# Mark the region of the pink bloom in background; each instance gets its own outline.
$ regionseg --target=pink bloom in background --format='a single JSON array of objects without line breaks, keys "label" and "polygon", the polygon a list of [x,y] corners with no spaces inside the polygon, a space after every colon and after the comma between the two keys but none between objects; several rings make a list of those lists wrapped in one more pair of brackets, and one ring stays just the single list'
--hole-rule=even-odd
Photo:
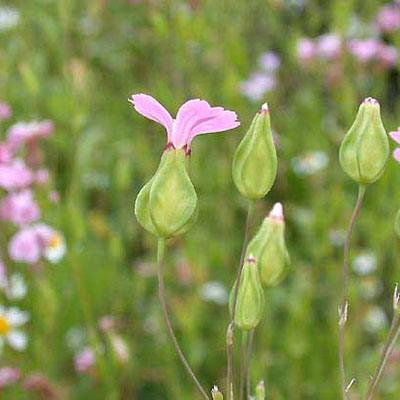
[{"label": "pink bloom in background", "polygon": [[[398,131],[393,131],[389,133],[389,135],[396,143],[400,144],[400,127],[396,130]],[[400,163],[400,149],[399,147],[394,150],[393,155],[394,159],[399,163]]]},{"label": "pink bloom in background", "polygon": [[48,183],[49,177],[49,172],[47,169],[41,168],[43,169],[39,169],[36,173],[36,181],[39,185],[44,186]]},{"label": "pink bloom in background", "polygon": [[12,222],[16,225],[20,226],[24,226],[30,223],[34,222],[38,220],[40,216],[40,210],[38,204],[34,200],[32,191],[28,189],[15,193],[11,193],[4,198],[0,206],[0,215],[2,219],[8,221]]},{"label": "pink bloom in background", "polygon": [[53,131],[53,122],[49,120],[45,120],[41,122],[35,121],[26,123],[24,122],[20,122],[11,126],[7,133],[7,141],[14,146],[18,146],[23,143],[37,138],[44,138],[49,136]]},{"label": "pink bloom in background", "polygon": [[8,163],[11,162],[13,155],[13,150],[11,146],[9,144],[0,142],[0,164]]},{"label": "pink bloom in background", "polygon": [[377,25],[381,31],[386,32],[392,32],[396,30],[400,27],[400,11],[399,6],[395,5],[384,5],[378,13],[376,20]]},{"label": "pink bloom in background", "polygon": [[166,128],[168,136],[168,144],[177,149],[185,148],[189,151],[190,145],[195,136],[204,134],[229,130],[239,126],[236,113],[232,111],[225,110],[221,107],[211,107],[206,101],[198,99],[189,100],[180,107],[175,120],[169,113],[159,102],[149,95],[141,94],[135,94],[129,100],[134,106],[136,111],[146,117],[161,124]]},{"label": "pink bloom in background", "polygon": [[381,43],[376,39],[372,38],[366,39],[352,39],[348,44],[348,50],[359,62],[363,63],[367,63],[373,60],[377,55],[381,47]]},{"label": "pink bloom in background", "polygon": [[272,75],[261,73],[253,73],[247,80],[241,83],[240,88],[241,93],[246,97],[251,100],[256,101],[263,99],[266,93],[276,88],[277,84],[276,78]]},{"label": "pink bloom in background", "polygon": [[338,58],[340,56],[342,43],[341,39],[338,35],[334,34],[326,34],[319,37],[317,44],[317,50],[318,56],[323,59],[330,60]]},{"label": "pink bloom in background", "polygon": [[378,56],[379,62],[380,60],[384,67],[389,68],[394,67],[397,63],[398,54],[397,50],[394,46],[383,44],[382,44],[378,52]]},{"label": "pink bloom in background", "polygon": [[60,196],[58,192],[56,191],[51,191],[48,196],[49,200],[53,203],[59,203],[60,199]]},{"label": "pink bloom in background", "polygon": [[3,102],[0,102],[0,120],[6,120],[12,117],[12,110],[10,106]]},{"label": "pink bloom in background", "polygon": [[259,63],[260,64],[260,68],[266,72],[273,73],[274,73],[279,69],[280,65],[280,60],[279,56],[275,53],[271,51],[270,52],[266,52],[261,55]]},{"label": "pink bloom in background", "polygon": [[300,39],[297,45],[297,56],[302,64],[307,64],[312,61],[315,57],[317,52],[317,49],[315,44],[312,40],[307,38]]},{"label": "pink bloom in background", "polygon": [[3,367],[1,368],[0,369],[0,389],[14,384],[19,380],[20,376],[20,371],[17,369],[9,367]]},{"label": "pink bloom in background", "polygon": [[33,181],[34,177],[32,172],[26,166],[22,159],[16,159],[7,164],[0,164],[0,186],[9,191],[12,190],[21,189],[30,185]]},{"label": "pink bloom in background", "polygon": [[41,255],[41,246],[36,231],[32,228],[25,228],[14,235],[11,240],[9,244],[9,257],[15,261],[24,262],[32,265],[36,264],[39,260]]},{"label": "pink bloom in background", "polygon": [[80,374],[84,374],[85,373],[93,367],[94,367],[96,360],[94,352],[91,348],[87,347],[75,356],[74,362],[76,371]]},{"label": "pink bloom in background", "polygon": [[102,317],[101,317],[99,321],[98,322],[99,329],[104,333],[105,333],[113,329],[115,325],[115,319],[113,316],[107,315]]}]

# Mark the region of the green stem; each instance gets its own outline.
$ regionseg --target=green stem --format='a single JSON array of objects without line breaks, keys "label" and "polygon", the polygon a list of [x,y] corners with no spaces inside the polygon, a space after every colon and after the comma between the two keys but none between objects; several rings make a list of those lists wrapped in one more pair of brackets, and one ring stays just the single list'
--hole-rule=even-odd
[{"label": "green stem", "polygon": [[157,253],[158,275],[158,280],[159,298],[162,310],[163,318],[168,330],[169,335],[173,343],[175,350],[187,373],[191,377],[199,391],[204,399],[209,400],[209,397],[201,384],[194,373],[185,357],[183,352],[178,342],[171,323],[167,309],[165,291],[163,271],[163,261],[165,249],[165,239],[159,238],[158,241]]},{"label": "green stem", "polygon": [[400,318],[399,313],[395,312],[392,322],[390,330],[383,349],[381,353],[380,359],[375,371],[374,375],[372,379],[366,396],[366,400],[372,400],[375,390],[382,375],[384,371],[395,344],[400,334]]},{"label": "green stem", "polygon": [[252,221],[254,214],[256,204],[257,200],[249,200],[247,216],[245,233],[239,265],[235,282],[235,288],[234,292],[233,303],[231,320],[228,326],[227,333],[227,388],[228,400],[234,400],[234,384],[233,386],[234,378],[233,360],[234,340],[234,321],[236,310],[236,306],[238,293],[244,262],[245,255],[246,253],[251,231]]},{"label": "green stem", "polygon": [[365,192],[366,186],[362,185],[359,185],[358,198],[351,218],[346,237],[344,249],[343,266],[343,281],[342,300],[340,310],[339,335],[339,360],[341,381],[342,395],[343,400],[348,400],[344,358],[345,348],[345,327],[347,319],[347,311],[348,305],[347,294],[348,286],[349,264],[349,257],[350,241],[356,220],[361,208]]},{"label": "green stem", "polygon": [[246,359],[247,352],[248,332],[246,331],[242,331],[242,337],[241,356],[241,360],[240,381],[240,400],[244,400],[244,393],[246,374],[246,370],[247,366]]},{"label": "green stem", "polygon": [[247,349],[246,364],[246,387],[247,397],[250,398],[251,396],[251,362],[253,350],[255,329],[251,329],[249,337],[249,341]]}]

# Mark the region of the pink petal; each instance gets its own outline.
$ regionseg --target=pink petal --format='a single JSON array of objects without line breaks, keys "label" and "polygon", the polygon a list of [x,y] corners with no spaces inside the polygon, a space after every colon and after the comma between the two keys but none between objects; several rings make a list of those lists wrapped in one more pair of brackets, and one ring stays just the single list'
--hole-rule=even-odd
[{"label": "pink petal", "polygon": [[132,95],[132,98],[128,100],[133,104],[136,111],[146,117],[154,121],[159,123],[165,127],[167,131],[169,141],[172,134],[173,119],[167,110],[156,100],[152,97],[148,95],[142,94],[135,94],[137,95]]},{"label": "pink petal", "polygon": [[214,132],[219,132],[234,128],[241,124],[235,119],[237,118],[236,113],[230,111],[226,111],[221,107],[211,107],[206,101],[197,99],[186,101],[180,108],[177,115],[173,138],[173,143],[177,149],[189,144],[196,135]]},{"label": "pink petal", "polygon": [[399,163],[400,163],[400,148],[396,148],[393,153],[393,156],[395,160]]},{"label": "pink petal", "polygon": [[391,138],[395,141],[400,144],[400,131],[398,130],[396,131],[390,132],[389,134]]}]

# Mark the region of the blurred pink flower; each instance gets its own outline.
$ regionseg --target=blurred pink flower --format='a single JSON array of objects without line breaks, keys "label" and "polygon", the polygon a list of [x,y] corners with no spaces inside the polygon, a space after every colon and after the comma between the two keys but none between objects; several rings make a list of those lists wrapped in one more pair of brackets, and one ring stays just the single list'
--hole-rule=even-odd
[{"label": "blurred pink flower", "polygon": [[307,38],[303,38],[301,39],[300,39],[297,45],[297,56],[302,64],[307,64],[312,61],[315,57],[317,52],[317,49],[315,44],[311,39]]},{"label": "blurred pink flower", "polygon": [[33,194],[31,190],[26,189],[22,191],[14,193],[11,193],[4,198],[0,206],[0,215],[3,220],[9,221],[15,224],[20,226],[24,226],[30,223],[34,222],[38,220],[40,216],[40,210],[38,205],[33,198]]},{"label": "blurred pink flower", "polygon": [[0,102],[0,120],[5,120],[9,119],[12,115],[12,110],[10,106],[3,102]]},{"label": "blurred pink flower", "polygon": [[104,333],[105,333],[113,329],[115,325],[115,319],[113,316],[107,315],[102,317],[101,317],[98,323],[99,329]]},{"label": "blurred pink flower", "polygon": [[141,94],[134,94],[129,101],[133,104],[136,111],[146,117],[161,124],[166,128],[168,135],[168,144],[177,149],[185,148],[189,151],[191,143],[195,136],[202,134],[225,131],[232,129],[240,125],[235,112],[226,110],[221,107],[211,107],[206,101],[198,99],[189,100],[180,107],[175,120],[169,113],[159,102],[149,95]]},{"label": "blurred pink flower", "polygon": [[35,264],[39,261],[41,254],[41,246],[37,234],[33,228],[24,228],[15,234],[12,238],[9,244],[9,257],[15,261],[25,262],[31,265]]},{"label": "blurred pink flower", "polygon": [[48,196],[50,201],[53,203],[58,203],[60,200],[60,196],[58,192],[56,191],[51,191]]},{"label": "blurred pink flower", "polygon": [[342,41],[338,35],[334,34],[326,34],[319,37],[317,44],[317,50],[318,56],[324,59],[329,60],[335,59],[339,57],[341,51]]},{"label": "blurred pink flower", "polygon": [[93,367],[94,367],[96,360],[94,352],[91,348],[87,347],[86,348],[76,355],[74,361],[76,371],[80,374],[84,374],[85,373]]},{"label": "blurred pink flower", "polygon": [[17,369],[9,367],[4,367],[0,368],[0,389],[11,385],[15,383],[19,380],[20,376],[20,371]]},{"label": "blurred pink flower", "polygon": [[271,51],[270,52],[266,52],[261,55],[259,63],[262,70],[266,72],[273,73],[274,73],[279,69],[280,65],[280,60],[279,56],[275,53]]},{"label": "blurred pink flower", "polygon": [[43,376],[43,374],[35,373],[28,376],[24,381],[23,386],[26,391],[35,393],[40,396],[40,399],[47,400],[54,400],[57,398],[53,386],[47,377]]},{"label": "blurred pink flower", "polygon": [[366,39],[353,39],[349,41],[348,46],[349,51],[359,62],[363,63],[367,63],[373,60],[377,55],[381,47],[381,43],[376,39],[372,38]]},{"label": "blurred pink flower", "polygon": [[49,172],[47,169],[41,168],[43,169],[39,169],[36,173],[36,181],[39,185],[44,186],[46,185],[49,179]]},{"label": "blurred pink flower", "polygon": [[[397,131],[393,131],[389,133],[389,135],[396,143],[400,144],[400,127],[398,127]],[[394,150],[393,155],[394,159],[399,163],[400,163],[400,149],[399,147]]]},{"label": "blurred pink flower", "polygon": [[389,68],[390,68],[396,65],[397,61],[398,55],[397,49],[393,46],[384,44],[383,43],[378,51],[377,57],[384,67]]},{"label": "blurred pink flower", "polygon": [[26,123],[24,122],[20,122],[15,124],[10,127],[7,133],[7,141],[14,146],[18,146],[23,143],[36,138],[41,138],[48,137],[53,131],[53,122],[49,120],[45,120],[40,122],[34,121]]},{"label": "blurred pink flower", "polygon": [[0,186],[9,191],[11,190],[20,189],[30,185],[32,182],[34,177],[32,172],[26,166],[22,159],[16,159],[7,164],[0,164]]},{"label": "blurred pink flower", "polygon": [[384,32],[392,32],[396,30],[400,27],[400,10],[398,5],[384,5],[379,11],[377,15],[376,22],[379,29]]},{"label": "blurred pink flower", "polygon": [[13,150],[11,146],[9,144],[0,142],[0,164],[8,163],[11,162],[13,155]]},{"label": "blurred pink flower", "polygon": [[259,73],[253,73],[247,80],[242,82],[240,86],[240,90],[242,94],[251,100],[255,101],[259,101],[264,97],[266,93],[272,90],[277,86],[277,82],[276,78],[272,75],[267,74],[257,72]]}]

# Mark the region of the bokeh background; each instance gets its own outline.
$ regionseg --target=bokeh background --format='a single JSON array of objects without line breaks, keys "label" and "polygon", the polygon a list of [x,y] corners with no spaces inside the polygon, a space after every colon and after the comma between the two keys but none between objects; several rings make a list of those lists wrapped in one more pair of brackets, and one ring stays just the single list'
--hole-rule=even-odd
[{"label": "bokeh background", "polygon": [[[244,233],[246,202],[234,187],[231,177],[232,155],[259,106],[268,100],[278,152],[279,170],[275,187],[256,208],[257,225],[277,200],[284,204],[288,246],[292,260],[290,274],[283,284],[267,293],[266,315],[257,331],[252,383],[265,378],[269,400],[336,400],[339,396],[337,345],[337,309],[340,297],[341,267],[344,235],[356,198],[357,186],[339,169],[338,148],[363,98],[373,96],[381,102],[383,121],[388,131],[396,130],[400,122],[399,79],[400,5],[373,0],[251,0],[245,1],[181,0],[13,0],[0,3],[0,101],[12,108],[12,115],[1,121],[1,142],[17,121],[51,120],[55,126],[48,137],[38,140],[40,166],[49,170],[49,179],[33,186],[33,195],[41,210],[40,220],[60,232],[68,247],[63,258],[55,264],[42,259],[33,266],[11,259],[7,246],[20,228],[8,221],[0,221],[1,257],[9,278],[16,273],[21,286],[14,296],[3,289],[1,304],[29,312],[30,320],[22,327],[30,340],[22,352],[5,345],[0,357],[0,368],[13,368],[0,376],[1,399],[108,399],[111,393],[122,399],[193,399],[198,395],[177,360],[162,323],[157,294],[155,259],[156,240],[139,226],[133,215],[134,198],[156,169],[167,138],[162,127],[137,114],[127,100],[132,93],[152,94],[173,113],[188,98],[201,98],[236,111],[243,126],[223,134],[202,136],[194,141],[190,171],[201,203],[198,222],[187,234],[169,242],[165,269],[169,308],[179,338],[191,364],[207,387],[225,382],[225,334],[228,322],[227,298],[235,275]],[[391,158],[381,180],[367,189],[365,203],[355,231],[351,254],[350,313],[347,354],[348,371],[358,379],[351,396],[359,399],[377,362],[380,347],[390,326],[393,285],[400,277],[399,243],[393,229],[393,219],[400,205],[400,166]],[[400,388],[400,354],[396,348],[380,387],[380,399],[395,399]],[[17,153],[29,164],[31,147],[26,146]],[[101,350],[93,352],[93,342]],[[8,194],[1,188],[0,198]],[[101,354],[97,364],[92,360]]]}]

